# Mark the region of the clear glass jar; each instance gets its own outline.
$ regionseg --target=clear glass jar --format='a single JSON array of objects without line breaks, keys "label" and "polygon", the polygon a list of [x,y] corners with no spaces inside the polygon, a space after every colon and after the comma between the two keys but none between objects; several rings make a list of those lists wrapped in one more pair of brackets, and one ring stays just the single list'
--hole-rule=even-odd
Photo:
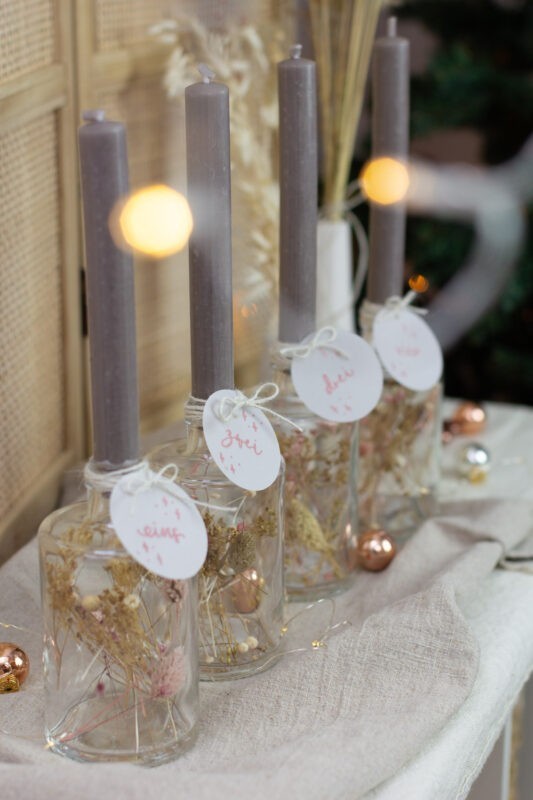
[{"label": "clear glass jar", "polygon": [[360,424],[358,487],[359,532],[374,528],[380,528],[400,539],[410,534],[427,518],[437,512],[437,491],[440,474],[441,420],[442,387],[440,383],[428,390],[415,392],[404,387],[388,376],[384,382],[383,393],[377,406]]},{"label": "clear glass jar", "polygon": [[170,760],[187,750],[194,740],[198,713],[197,612],[197,580],[173,581],[156,576],[130,557],[121,544],[110,521],[109,506],[109,479],[114,473],[100,473],[105,480],[88,486],[88,500],[58,510],[47,517],[39,528],[39,539],[44,636],[45,735],[52,750],[80,761],[127,761],[153,766]]},{"label": "clear glass jar", "polygon": [[286,466],[284,501],[285,527],[285,584],[290,597],[295,600],[312,601],[344,590],[351,582],[356,564],[357,500],[355,493],[357,454],[357,423],[337,423],[324,420],[309,410],[296,394],[290,374],[290,362],[276,352],[274,358],[275,373],[273,379],[281,389],[279,395],[271,404],[271,408],[297,425],[301,430],[279,419],[272,418]]},{"label": "clear glass jar", "polygon": [[256,492],[247,491],[230,482],[213,460],[205,442],[201,421],[186,420],[187,433],[185,437],[155,450],[150,456],[152,467],[157,470],[171,463],[178,467],[177,482],[197,504],[206,525],[208,536],[208,551],[205,563],[199,574],[199,631],[200,679],[223,680],[242,677],[257,673],[271,665],[282,635],[284,590],[283,579],[283,539],[282,512],[283,466],[276,481],[267,489]]}]

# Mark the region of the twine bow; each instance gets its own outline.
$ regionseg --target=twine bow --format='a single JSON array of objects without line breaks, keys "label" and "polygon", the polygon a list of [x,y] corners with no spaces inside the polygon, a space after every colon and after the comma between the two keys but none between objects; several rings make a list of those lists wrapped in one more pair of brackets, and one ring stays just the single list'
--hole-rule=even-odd
[{"label": "twine bow", "polygon": [[301,432],[302,429],[296,423],[266,405],[279,395],[279,387],[274,382],[268,382],[258,387],[250,398],[238,389],[233,396],[226,396],[221,399],[215,412],[220,421],[225,422],[229,422],[241,409],[250,408],[256,408],[275,417],[292,426]]},{"label": "twine bow", "polygon": [[85,482],[96,490],[104,493],[111,492],[117,483],[126,476],[137,477],[148,469],[148,462],[144,460],[139,461],[121,468],[113,469],[108,471],[100,469],[91,458],[84,466],[83,475]]},{"label": "twine bow", "polygon": [[[121,488],[124,493],[130,495],[132,499],[130,507],[130,514],[133,516],[136,512],[136,502],[139,496],[146,491],[156,487],[162,488],[168,494],[183,503],[183,496],[181,495],[175,482],[179,472],[178,467],[174,464],[168,464],[162,467],[159,471],[155,472],[150,469],[149,464],[145,461],[142,471],[131,475],[130,479],[124,482]],[[165,473],[169,473],[168,477]]]},{"label": "twine bow", "polygon": [[411,305],[413,301],[417,296],[416,292],[410,289],[403,297],[397,296],[390,296],[385,302],[383,307],[387,312],[396,313],[407,308],[409,305],[411,312],[421,315],[428,314],[427,309],[416,307]]},{"label": "twine bow", "polygon": [[[144,474],[136,474],[131,476],[131,480],[125,483],[122,488],[125,493],[132,496],[131,515],[135,514],[136,507],[135,502],[138,496],[144,492],[154,487],[160,488],[183,504],[186,500],[180,490],[179,486],[176,482],[179,472],[179,468],[174,464],[168,464],[164,466],[156,472],[152,471],[146,462],[145,467]],[[221,506],[206,502],[199,501],[187,494],[187,498],[195,505],[204,508],[233,513],[238,509],[232,506]]]},{"label": "twine bow", "polygon": [[178,467],[174,464],[167,464],[156,472],[150,469],[148,463],[146,463],[143,472],[132,475],[129,481],[125,482],[122,490],[126,493],[136,497],[143,492],[161,484],[164,479],[164,486],[165,490],[179,499],[183,499],[177,492],[173,493],[172,488],[175,484],[179,471]]},{"label": "twine bow", "polygon": [[344,358],[349,358],[348,354],[341,348],[332,344],[337,337],[337,330],[331,326],[325,326],[317,331],[309,342],[302,344],[286,346],[280,349],[280,354],[287,358],[308,358],[316,349],[323,348],[327,348],[332,350]]}]

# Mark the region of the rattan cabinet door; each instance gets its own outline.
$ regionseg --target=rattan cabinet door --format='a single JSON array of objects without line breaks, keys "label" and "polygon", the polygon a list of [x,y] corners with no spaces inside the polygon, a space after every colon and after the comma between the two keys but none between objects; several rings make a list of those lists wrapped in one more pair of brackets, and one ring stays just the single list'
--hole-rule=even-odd
[{"label": "rattan cabinet door", "polygon": [[79,286],[80,263],[73,106],[72,102],[71,3],[67,0],[0,0],[1,39],[0,52],[0,473],[0,561],[31,536],[41,518],[55,506],[64,469],[83,454],[83,435],[81,346]]}]

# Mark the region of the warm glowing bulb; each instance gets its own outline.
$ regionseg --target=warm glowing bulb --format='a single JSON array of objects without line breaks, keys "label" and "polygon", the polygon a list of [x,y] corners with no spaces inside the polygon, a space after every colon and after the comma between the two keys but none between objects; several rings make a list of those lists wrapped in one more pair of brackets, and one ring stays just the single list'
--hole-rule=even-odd
[{"label": "warm glowing bulb", "polygon": [[121,206],[118,212],[118,226],[121,237],[129,247],[136,251],[154,258],[164,258],[184,248],[187,243],[193,228],[193,221],[189,205],[185,197],[168,186],[159,184],[147,187],[133,193]]},{"label": "warm glowing bulb", "polygon": [[363,192],[370,201],[383,205],[389,205],[400,202],[405,198],[409,185],[409,173],[404,163],[389,157],[380,157],[367,162],[361,173],[360,181]]}]

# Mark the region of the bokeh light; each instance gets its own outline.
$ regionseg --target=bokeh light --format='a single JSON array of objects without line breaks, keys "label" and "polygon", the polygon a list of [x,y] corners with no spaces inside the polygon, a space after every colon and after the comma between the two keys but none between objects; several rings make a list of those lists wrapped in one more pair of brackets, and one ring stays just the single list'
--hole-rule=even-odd
[{"label": "bokeh light", "polygon": [[418,293],[422,293],[426,291],[429,287],[429,283],[428,279],[424,276],[420,274],[415,274],[410,277],[408,281],[409,288],[413,291]]},{"label": "bokeh light", "polygon": [[406,165],[399,160],[388,157],[381,157],[368,161],[361,171],[360,180],[362,191],[369,200],[381,205],[389,205],[400,202],[405,198],[409,185],[409,174]]},{"label": "bokeh light", "polygon": [[155,258],[164,258],[183,249],[187,243],[193,228],[193,221],[189,204],[184,196],[168,186],[161,184],[156,184],[141,189],[131,194],[113,216],[110,222],[112,234],[136,252]]}]

